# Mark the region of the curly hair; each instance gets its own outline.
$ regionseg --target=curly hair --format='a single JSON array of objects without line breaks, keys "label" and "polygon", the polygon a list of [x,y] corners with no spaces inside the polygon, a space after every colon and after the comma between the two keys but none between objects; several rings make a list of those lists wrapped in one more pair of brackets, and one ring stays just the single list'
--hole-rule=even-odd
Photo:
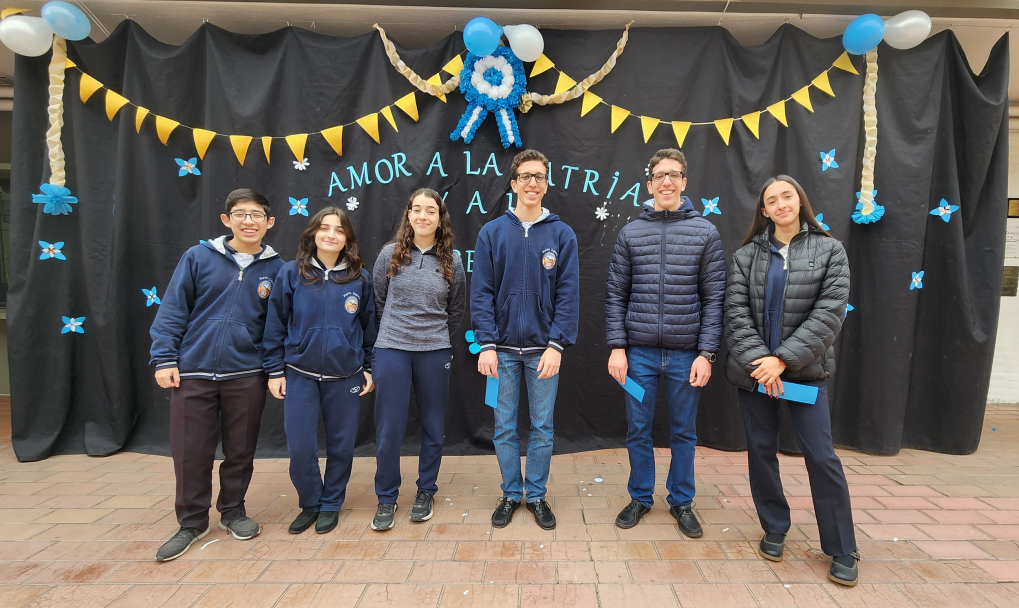
[{"label": "curly hair", "polygon": [[363,265],[354,231],[348,215],[338,207],[329,206],[322,209],[311,218],[301,235],[295,260],[303,283],[311,285],[321,280],[311,261],[317,255],[317,247],[315,241],[315,237],[325,217],[329,215],[334,215],[338,216],[347,242],[340,254],[339,260],[345,259],[348,265],[346,276],[335,272],[329,278],[337,283],[346,283],[360,277]]},{"label": "curly hair", "polygon": [[415,191],[410,195],[399,226],[395,235],[391,242],[395,244],[387,273],[390,278],[396,275],[403,266],[409,266],[411,262],[411,252],[414,245],[414,229],[409,219],[409,214],[413,207],[415,199],[421,196],[425,196],[435,201],[439,210],[439,221],[435,236],[435,249],[436,255],[443,269],[443,273],[447,281],[452,282],[454,278],[452,261],[455,238],[451,225],[450,217],[446,206],[442,198],[435,190],[428,188],[422,188]]}]

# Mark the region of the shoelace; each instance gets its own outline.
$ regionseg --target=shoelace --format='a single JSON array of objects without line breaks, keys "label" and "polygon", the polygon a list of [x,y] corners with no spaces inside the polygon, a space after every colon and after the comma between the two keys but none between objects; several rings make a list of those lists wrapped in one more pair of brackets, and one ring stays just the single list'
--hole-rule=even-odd
[{"label": "shoelace", "polygon": [[424,492],[419,492],[416,497],[414,505],[415,507],[420,506],[425,506],[430,498],[428,494]]},{"label": "shoelace", "polygon": [[395,513],[396,507],[396,503],[380,503],[378,510],[379,514],[390,514]]}]

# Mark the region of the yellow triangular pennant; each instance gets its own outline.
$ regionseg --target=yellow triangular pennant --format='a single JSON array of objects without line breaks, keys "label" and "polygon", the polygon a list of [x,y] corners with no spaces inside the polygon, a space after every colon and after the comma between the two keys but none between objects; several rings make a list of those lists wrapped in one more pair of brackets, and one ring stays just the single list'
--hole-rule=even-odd
[{"label": "yellow triangular pennant", "polygon": [[555,64],[543,54],[534,62],[530,76],[532,78],[552,68]]},{"label": "yellow triangular pennant", "polygon": [[[437,73],[427,80],[428,83],[436,86],[443,86],[440,78],[440,74]],[[437,98],[444,103],[446,103],[446,99],[445,95],[436,95]]]},{"label": "yellow triangular pennant", "polygon": [[107,89],[105,102],[107,115],[109,120],[112,121],[114,117],[121,108],[128,103],[128,100],[122,96],[111,90]]},{"label": "yellow triangular pennant", "polygon": [[69,58],[65,58],[65,63],[64,68],[67,69],[77,67],[77,64],[70,59]]},{"label": "yellow triangular pennant", "polygon": [[416,122],[418,121],[419,117],[415,94],[412,92],[393,103]]},{"label": "yellow triangular pennant", "polygon": [[755,137],[759,139],[759,133],[760,111],[755,112],[744,115],[741,118],[747,128]]},{"label": "yellow triangular pennant", "polygon": [[137,133],[140,133],[140,129],[143,121],[145,117],[149,114],[149,109],[139,106],[138,106],[136,110],[135,124]]},{"label": "yellow triangular pennant", "polygon": [[810,101],[809,90],[809,85],[808,85],[793,93],[792,98],[807,109],[808,111],[813,112],[813,109]]},{"label": "yellow triangular pennant", "polygon": [[582,101],[581,116],[583,117],[595,107],[602,102],[602,98],[587,90],[584,94]]},{"label": "yellow triangular pennant", "polygon": [[859,74],[852,62],[847,52],[844,52],[832,65],[847,72],[857,75]]},{"label": "yellow triangular pennant", "polygon": [[811,84],[828,95],[834,97],[835,94],[832,88],[826,71],[823,72],[812,81]]},{"label": "yellow triangular pennant", "polygon": [[727,146],[729,143],[731,131],[734,120],[733,118],[728,118],[724,119],[720,119],[713,121],[718,131]]},{"label": "yellow triangular pennant", "polygon": [[285,139],[298,162],[302,162],[305,157],[305,150],[308,134],[304,133],[305,134],[295,134],[286,136]]},{"label": "yellow triangular pennant", "polygon": [[460,55],[456,55],[441,69],[453,76],[459,75],[463,67],[463,63],[462,59]]},{"label": "yellow triangular pennant", "polygon": [[268,165],[270,162],[270,152],[272,140],[273,138],[270,136],[262,136],[261,139],[262,144],[267,163]]},{"label": "yellow triangular pennant", "polygon": [[660,122],[660,119],[644,116],[640,116],[644,140],[646,144]]},{"label": "yellow triangular pennant", "polygon": [[624,109],[614,105],[611,105],[611,131],[613,134],[626,118],[631,114],[629,110]]},{"label": "yellow triangular pennant", "polygon": [[341,125],[322,130],[321,134],[326,141],[339,156],[342,156],[342,140],[343,126]]},{"label": "yellow triangular pennant", "polygon": [[85,73],[82,73],[79,84],[79,93],[81,101],[84,103],[98,90],[103,87],[103,84],[91,76]]},{"label": "yellow triangular pennant", "polygon": [[240,165],[244,165],[245,158],[251,142],[253,138],[250,136],[232,135],[228,137]]},{"label": "yellow triangular pennant", "polygon": [[388,105],[380,110],[380,112],[390,125],[393,127],[394,131],[398,131],[393,114],[390,107]]},{"label": "yellow triangular pennant", "polygon": [[158,115],[155,116],[157,134],[161,142],[166,145],[169,136],[172,132],[179,124],[178,122]]},{"label": "yellow triangular pennant", "polygon": [[560,72],[555,89],[554,96],[569,90],[576,85],[575,81],[563,72]]},{"label": "yellow triangular pennant", "polygon": [[378,113],[373,113],[358,119],[356,122],[360,126],[378,143],[380,143],[378,120]]},{"label": "yellow triangular pennant", "polygon": [[673,121],[672,124],[675,136],[677,140],[677,147],[682,148],[691,124],[691,122],[681,121]]},{"label": "yellow triangular pennant", "polygon": [[216,132],[198,128],[193,128],[193,137],[199,157],[204,160],[204,156],[207,151],[209,146],[216,135]]},{"label": "yellow triangular pennant", "polygon": [[18,8],[10,7],[3,9],[0,13],[0,20],[5,19],[9,16],[31,11],[35,9],[23,8]]},{"label": "yellow triangular pennant", "polygon": [[771,114],[784,126],[788,127],[788,125],[786,117],[785,100],[783,100],[767,107],[767,111]]}]

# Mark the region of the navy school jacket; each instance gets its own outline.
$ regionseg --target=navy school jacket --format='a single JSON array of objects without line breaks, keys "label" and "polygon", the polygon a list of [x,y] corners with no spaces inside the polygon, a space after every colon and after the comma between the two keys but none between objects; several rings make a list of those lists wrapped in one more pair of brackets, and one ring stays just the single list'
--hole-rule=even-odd
[{"label": "navy school jacket", "polygon": [[579,322],[579,268],[577,239],[573,230],[555,215],[546,211],[527,231],[512,210],[487,223],[480,231],[475,249],[471,287],[471,317],[476,340],[484,350],[494,349],[520,351],[543,349],[551,347],[561,350],[576,343]]},{"label": "navy school jacket", "polygon": [[324,381],[349,378],[362,371],[370,371],[372,349],[376,339],[377,329],[372,281],[367,271],[362,270],[360,277],[346,283],[337,283],[328,277],[331,273],[346,272],[347,264],[345,260],[326,272],[317,259],[312,259],[318,279],[314,284],[307,284],[299,274],[296,261],[288,262],[280,269],[270,301],[265,331],[263,368],[272,377],[282,377],[286,367],[313,379]]},{"label": "navy school jacket", "polygon": [[175,269],[150,330],[152,341],[150,362],[158,368],[178,367],[181,378],[223,380],[262,374],[262,342],[269,297],[277,274],[284,263],[273,249],[267,245],[243,271],[233,256],[234,250],[226,245],[227,235],[191,247],[186,251]]}]

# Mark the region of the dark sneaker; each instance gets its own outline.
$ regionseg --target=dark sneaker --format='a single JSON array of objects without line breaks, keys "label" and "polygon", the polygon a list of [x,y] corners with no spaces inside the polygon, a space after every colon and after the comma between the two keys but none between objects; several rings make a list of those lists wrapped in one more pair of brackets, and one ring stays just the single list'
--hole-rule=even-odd
[{"label": "dark sneaker", "polygon": [[219,525],[220,529],[230,532],[235,539],[242,540],[247,540],[256,536],[260,533],[260,529],[258,525],[253,519],[246,517],[241,517],[236,519],[228,521],[220,520]]},{"label": "dark sneaker", "polygon": [[784,546],[784,542],[769,542],[766,538],[762,537],[759,546],[758,554],[762,557],[771,561],[780,562],[783,560]]},{"label": "dark sneaker", "polygon": [[630,504],[620,511],[615,521],[616,526],[623,529],[629,529],[635,527],[640,521],[644,514],[649,512],[651,508],[635,500],[631,500]]},{"label": "dark sneaker", "polygon": [[501,497],[492,517],[492,525],[497,528],[504,528],[511,522],[515,511],[520,505],[520,503],[505,497]]},{"label": "dark sneaker", "polygon": [[[861,558],[859,552],[854,552],[847,556],[835,558],[830,568],[828,578],[832,581],[838,584],[848,586],[856,586],[858,582],[858,562]],[[852,567],[838,562],[839,561],[852,561]]]},{"label": "dark sneaker", "polygon": [[339,517],[338,511],[319,512],[315,525],[315,531],[319,534],[324,534],[333,530],[337,525]]},{"label": "dark sneaker", "polygon": [[556,521],[549,504],[544,500],[540,500],[532,503],[527,503],[527,509],[533,513],[536,523],[544,530],[553,530],[556,526]]},{"label": "dark sneaker", "polygon": [[[378,531],[385,531],[390,529],[394,526],[395,514],[398,508],[397,503],[379,503],[376,514],[371,523],[371,529]],[[429,518],[431,515],[430,508],[429,510]],[[414,502],[416,506],[417,501]]]},{"label": "dark sneaker", "polygon": [[304,508],[301,512],[295,519],[289,527],[288,531],[292,534],[299,534],[307,530],[317,520],[319,512],[313,508]]},{"label": "dark sneaker", "polygon": [[681,532],[688,537],[693,538],[700,538],[703,534],[702,528],[693,512],[694,502],[687,505],[675,506],[670,507],[670,513],[677,521]]},{"label": "dark sneaker", "polygon": [[186,528],[182,527],[174,536],[161,546],[157,552],[155,559],[158,562],[164,562],[173,560],[181,556],[198,540],[204,537],[209,533],[210,529],[206,528],[203,532],[195,528]]},{"label": "dark sneaker", "polygon": [[433,496],[422,490],[419,490],[412,508],[410,519],[413,522],[421,522],[429,520],[433,515]]}]

